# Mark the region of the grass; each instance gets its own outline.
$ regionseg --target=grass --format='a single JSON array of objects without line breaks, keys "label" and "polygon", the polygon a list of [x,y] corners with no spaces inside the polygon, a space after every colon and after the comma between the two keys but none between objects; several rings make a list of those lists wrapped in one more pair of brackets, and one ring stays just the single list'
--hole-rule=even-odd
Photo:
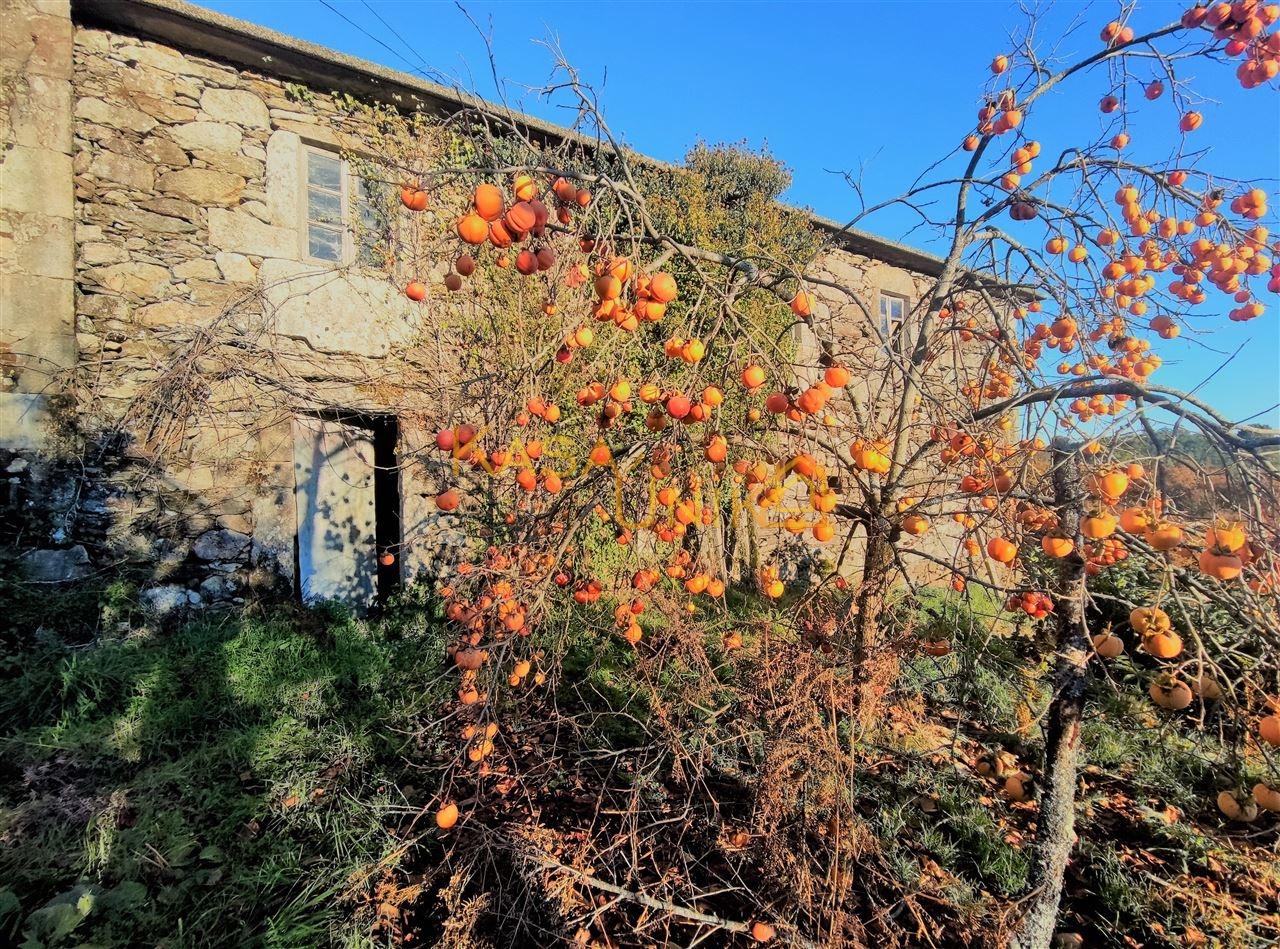
[{"label": "grass", "polygon": [[[438,629],[418,607],[371,626],[333,609],[312,613],[283,608],[202,619],[171,634],[133,627],[86,644],[47,626],[27,630],[27,648],[10,645],[0,718],[8,724],[0,744],[5,790],[0,806],[0,938],[34,946],[131,944],[141,932],[155,946],[229,945],[282,947],[365,943],[371,926],[359,903],[366,890],[358,881],[399,858],[391,810],[412,804],[397,797],[413,723],[424,708],[442,700],[448,684],[431,687],[443,648]],[[99,616],[127,613],[128,589],[107,586],[96,591]],[[62,618],[88,607],[71,603]]]},{"label": "grass", "polygon": [[[387,892],[419,892],[407,917],[420,934],[459,929],[463,904],[482,916],[489,879],[464,892],[420,892],[444,853],[433,843],[405,846],[407,821],[436,798],[431,772],[451,750],[442,731],[428,727],[452,694],[436,605],[413,590],[378,623],[361,622],[341,610],[250,606],[165,631],[143,623],[127,579],[47,597],[0,580],[0,934],[0,942],[41,947],[149,944],[157,946],[368,947],[395,942],[378,914]],[[1026,888],[1034,806],[1005,801],[996,783],[972,771],[982,754],[1007,747],[1033,772],[1038,762],[1036,718],[1044,708],[1042,669],[1027,668],[1027,640],[1011,625],[989,632],[997,604],[958,605],[929,590],[915,602],[899,604],[892,618],[954,642],[954,652],[938,659],[907,654],[898,683],[898,729],[876,734],[866,756],[883,764],[856,771],[854,808],[902,894],[924,893],[947,924],[979,932]],[[1223,939],[1243,930],[1221,903],[1184,898],[1241,879],[1267,880],[1254,845],[1233,842],[1208,806],[1224,749],[1154,713],[1135,682],[1098,680],[1089,695],[1081,843],[1069,875],[1063,918],[1103,946],[1130,932],[1161,945],[1161,934],[1184,932],[1209,910]],[[572,612],[556,619],[564,657],[557,708],[591,722],[582,740],[624,756],[646,740],[651,700],[635,681],[636,653],[621,644],[602,609],[593,623]],[[687,754],[708,753],[719,777],[749,783],[760,748],[723,730],[733,717],[683,711],[679,741]],[[717,672],[702,680],[675,655],[657,678],[653,697],[670,704],[693,688],[712,697],[707,708],[729,708],[744,695],[743,670],[720,656],[718,627],[706,630]],[[656,807],[672,792],[666,774],[647,769],[633,778]],[[751,627],[768,617],[756,602],[731,599],[725,623]],[[645,635],[665,635],[654,615]],[[562,793],[550,772],[544,793]]]}]

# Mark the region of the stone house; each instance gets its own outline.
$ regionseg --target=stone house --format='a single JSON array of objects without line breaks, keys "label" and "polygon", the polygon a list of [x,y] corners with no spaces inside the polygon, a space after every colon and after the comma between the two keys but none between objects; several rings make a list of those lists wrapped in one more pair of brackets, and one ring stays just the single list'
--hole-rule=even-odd
[{"label": "stone house", "polygon": [[[61,582],[122,561],[152,564],[148,598],[157,609],[234,599],[250,588],[284,585],[305,598],[333,597],[361,605],[429,564],[436,513],[398,460],[421,447],[423,418],[439,395],[404,389],[404,345],[433,335],[425,317],[385,280],[349,265],[358,251],[343,221],[361,193],[333,134],[331,91],[442,115],[474,103],[444,88],[176,0],[0,0],[5,27],[0,42],[4,149],[0,177],[0,469],[6,472],[2,505],[33,582]],[[841,281],[862,286],[887,329],[903,321],[941,267],[937,258],[889,241],[814,219],[834,239],[822,266]],[[180,351],[193,367],[207,355],[200,343],[216,332],[235,336],[246,360],[240,373],[184,376],[171,357]],[[87,418],[112,415],[174,448],[162,463],[137,446],[144,440],[95,444]],[[201,422],[170,431],[147,406],[157,395],[199,406]],[[865,316],[837,297],[824,297],[820,315],[853,340],[865,335]],[[271,359],[297,385],[266,400],[253,384],[253,360]],[[444,374],[448,353],[419,346],[414,371]],[[525,116],[526,128],[553,138],[567,132]],[[380,563],[381,550],[398,550],[394,563]]]}]

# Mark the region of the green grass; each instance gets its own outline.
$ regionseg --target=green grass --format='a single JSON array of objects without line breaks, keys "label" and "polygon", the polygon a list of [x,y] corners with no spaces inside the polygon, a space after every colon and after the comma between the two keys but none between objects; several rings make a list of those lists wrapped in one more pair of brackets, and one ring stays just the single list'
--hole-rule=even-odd
[{"label": "green grass", "polygon": [[[155,945],[295,947],[380,945],[371,891],[380,880],[422,880],[440,861],[432,843],[404,852],[398,828],[436,797],[433,772],[454,746],[433,726],[456,681],[441,661],[445,643],[436,603],[417,590],[375,624],[358,621],[341,610],[251,606],[165,632],[144,624],[128,580],[81,587],[52,599],[0,581],[0,942],[30,947]],[[1030,641],[981,596],[965,604],[943,592],[924,591],[915,601],[896,604],[891,621],[912,623],[915,636],[952,640],[948,657],[906,656],[897,686],[904,728],[872,736],[870,757],[886,766],[857,772],[852,803],[901,893],[928,892],[940,915],[957,921],[989,919],[1026,890],[1032,812],[1006,803],[995,784],[969,771],[982,749],[1008,748],[1036,770],[1044,670],[1027,665]],[[1064,909],[1069,920],[1105,940],[1123,932],[1180,931],[1195,920],[1146,869],[1135,869],[1133,853],[1154,854],[1163,875],[1197,872],[1213,862],[1242,877],[1259,872],[1218,833],[1211,804],[1226,748],[1150,708],[1136,679],[1095,681],[1084,731],[1089,789]],[[637,679],[637,652],[619,640],[608,604],[551,615],[544,645],[560,660],[555,704],[562,714],[582,713],[584,744],[626,755],[649,746],[656,703],[663,703],[684,755],[707,758],[724,786],[750,790],[762,753],[763,728],[742,735],[735,709],[747,681],[740,662],[722,661],[722,629],[738,625],[751,646],[771,609],[734,592],[723,617],[708,614],[701,629],[716,671],[704,676],[674,650],[651,682]],[[633,778],[647,803],[660,806],[672,791],[662,769],[646,769]],[[435,926],[450,911],[425,896],[414,925]],[[1103,799],[1127,794],[1135,817],[1107,814]],[[656,610],[641,619],[654,640],[667,634]],[[961,767],[937,741],[954,730]],[[1170,823],[1161,810],[1170,803],[1189,818]],[[452,898],[483,898],[483,887]]]},{"label": "green grass", "polygon": [[[5,792],[0,801],[0,938],[34,946],[134,944],[141,933],[155,946],[229,945],[283,947],[362,943],[370,926],[344,894],[365,892],[351,882],[396,851],[388,808],[406,803],[394,797],[414,718],[449,690],[438,674],[444,644],[421,608],[407,609],[374,626],[336,611],[307,612],[282,608],[201,620],[172,633],[135,629],[85,644],[45,626],[8,654],[0,717],[7,725],[0,743]],[[97,608],[118,611],[121,590],[99,589]]]}]

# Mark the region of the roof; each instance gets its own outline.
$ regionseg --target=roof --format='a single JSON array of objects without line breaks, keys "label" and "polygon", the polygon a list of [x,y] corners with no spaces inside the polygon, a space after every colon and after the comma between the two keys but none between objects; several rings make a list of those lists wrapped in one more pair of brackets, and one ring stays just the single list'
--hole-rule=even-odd
[{"label": "roof", "polygon": [[[566,128],[436,83],[179,0],[71,0],[72,16],[77,22],[123,30],[276,77],[369,100],[385,102],[407,110],[420,110],[446,115],[469,107],[508,117],[530,133],[555,141],[579,139],[593,147],[596,143]],[[810,213],[811,222],[839,246],[889,264],[933,276],[941,272],[943,261],[934,255]]]}]

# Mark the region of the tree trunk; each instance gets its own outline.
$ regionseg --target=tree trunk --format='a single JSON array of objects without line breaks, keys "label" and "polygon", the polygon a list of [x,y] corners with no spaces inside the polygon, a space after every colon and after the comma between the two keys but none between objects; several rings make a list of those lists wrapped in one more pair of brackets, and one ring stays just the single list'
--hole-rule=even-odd
[{"label": "tree trunk", "polygon": [[877,661],[876,648],[880,638],[880,622],[886,601],[893,558],[892,544],[869,524],[861,581],[854,599],[851,636],[853,668],[855,684],[852,714],[855,723],[861,727],[874,719],[879,705],[879,694],[893,671]]},{"label": "tree trunk", "polygon": [[1060,441],[1055,441],[1052,452],[1054,497],[1062,535],[1075,539],[1075,551],[1059,562],[1056,604],[1056,649],[1052,674],[1053,696],[1047,715],[1042,794],[1033,851],[1031,892],[1011,944],[1019,949],[1047,949],[1052,942],[1060,906],[1066,865],[1073,847],[1076,787],[1081,746],[1080,731],[1087,677],[1087,664],[1091,651],[1084,616],[1085,568],[1079,531],[1083,502],[1078,456]]}]

